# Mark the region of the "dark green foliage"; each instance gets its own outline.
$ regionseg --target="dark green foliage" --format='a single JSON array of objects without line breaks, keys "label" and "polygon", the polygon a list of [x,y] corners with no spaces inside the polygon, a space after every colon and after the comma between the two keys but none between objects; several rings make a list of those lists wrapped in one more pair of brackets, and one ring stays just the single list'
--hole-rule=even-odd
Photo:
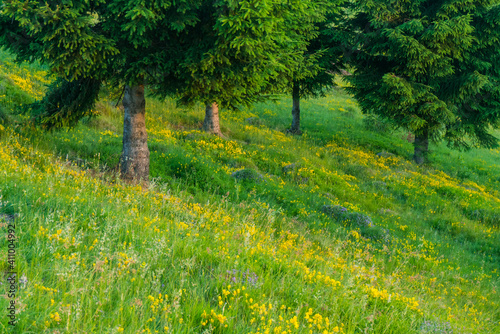
[{"label": "dark green foliage", "polygon": [[28,108],[34,122],[47,129],[54,129],[66,126],[75,126],[80,119],[84,117],[93,115],[92,109],[95,105],[101,85],[101,81],[90,78],[81,78],[73,81],[68,81],[64,79],[59,79],[50,85],[47,93],[43,100],[34,103],[28,106]]},{"label": "dark green foliage", "polygon": [[118,53],[114,40],[103,34],[100,17],[97,11],[98,7],[105,5],[103,0],[93,1],[72,1],[63,3],[39,1],[18,1],[10,0],[4,2],[4,8],[2,14],[2,22],[9,21],[14,24],[7,30],[11,40],[16,43],[10,44],[4,39],[0,40],[3,43],[24,60],[33,58],[48,62],[54,72],[70,80],[88,76],[105,75],[110,65],[109,57]]},{"label": "dark green foliage", "polygon": [[0,106],[0,124],[4,124],[7,123],[8,119],[6,114],[3,109],[1,105]]},{"label": "dark green foliage", "polygon": [[[161,176],[163,180],[170,183],[177,182],[181,182],[184,184],[183,188],[189,191],[196,192],[198,188],[204,191],[216,190],[222,192],[227,192],[233,188],[234,182],[229,175],[222,173],[213,173],[211,169],[215,166],[207,162],[195,159],[181,147],[170,147],[168,151],[168,159],[162,159],[157,156],[152,158],[151,165],[151,176],[156,177]],[[150,148],[154,155],[159,154],[155,151],[161,152],[160,147],[163,145],[152,144]]]},{"label": "dark green foliage", "polygon": [[366,129],[372,131],[379,133],[388,133],[392,129],[391,122],[386,119],[383,118],[373,114],[368,114],[363,120],[363,124]]},{"label": "dark green foliage", "polygon": [[296,83],[300,87],[299,94],[301,98],[324,96],[325,90],[334,86],[334,74],[339,73],[343,69],[343,65],[340,60],[342,55],[339,51],[342,42],[340,28],[336,21],[340,17],[341,6],[345,0],[334,0],[332,1],[327,1],[318,13],[318,17],[317,21],[310,29],[307,33],[308,42],[303,62],[296,69],[293,74],[292,82]]},{"label": "dark green foliage", "polygon": [[162,97],[169,92],[176,93],[181,103],[190,104],[198,101],[205,104],[215,102],[221,107],[234,108],[243,105],[248,105],[265,97],[265,94],[281,91],[287,83],[285,79],[302,60],[309,33],[316,21],[322,18],[317,14],[325,4],[321,1],[289,1],[285,3],[273,1],[231,1],[203,2],[198,11],[196,24],[185,29],[186,36],[176,38],[176,46],[171,50],[164,50],[157,55],[160,60],[161,73],[169,72],[167,76],[157,76],[156,93]]},{"label": "dark green foliage", "polygon": [[104,75],[107,66],[106,57],[117,53],[112,41],[105,38],[100,34],[101,31],[94,8],[100,1],[94,1],[92,5],[85,2],[74,2],[70,4],[59,5],[33,1],[29,2],[5,1],[4,10],[0,16],[0,44],[15,54],[18,60],[34,61],[38,60],[48,63],[53,71],[61,77],[49,87],[48,92],[42,101],[38,101],[24,108],[31,116],[31,120],[47,129],[54,129],[66,126],[74,126],[82,118],[91,114],[91,110],[98,97],[101,79]]},{"label": "dark green foliage", "polygon": [[21,60],[34,60],[40,58],[42,54],[41,49],[41,45],[28,34],[25,30],[21,28],[18,21],[6,15],[0,15],[0,45],[8,49],[16,55]]},{"label": "dark green foliage", "polygon": [[[58,75],[69,80],[91,77],[100,80],[133,84],[146,82],[154,93],[163,97],[174,93],[181,102],[188,104],[198,101],[205,103],[217,102],[220,107],[232,107],[248,104],[261,98],[262,92],[275,91],[284,86],[287,82],[273,79],[282,77],[296,67],[304,52],[308,34],[314,23],[322,18],[323,1],[288,1],[284,3],[272,0],[224,1],[182,1],[174,3],[165,1],[143,2],[119,0],[108,3],[104,1],[73,1],[59,5],[42,1],[12,1],[7,1],[1,18],[2,26],[17,42],[10,49],[25,58],[27,48],[36,48],[33,56],[47,61]],[[7,26],[8,21],[15,22],[13,27]],[[9,43],[4,37],[0,43]]]},{"label": "dark green foliage", "polygon": [[363,165],[357,164],[347,164],[344,170],[345,173],[356,177],[357,178],[368,178],[370,175],[370,171],[369,167]]},{"label": "dark green foliage", "polygon": [[[292,95],[293,104],[292,111],[292,122],[291,127],[287,130],[289,133],[298,135],[302,134],[300,123],[301,113],[300,100],[304,98],[323,96],[328,88],[334,86],[334,74],[340,70],[339,61],[340,56],[339,52],[335,52],[338,48],[339,41],[335,39],[331,31],[337,29],[334,20],[339,7],[343,0],[331,0],[325,2],[315,10],[316,17],[305,21],[303,25],[298,25],[306,42],[303,46],[299,45],[299,50],[303,47],[303,55],[299,59],[295,67],[291,67],[291,71],[285,75],[286,79],[289,83],[287,89]],[[293,24],[289,29],[293,29]]]},{"label": "dark green foliage", "polygon": [[[497,1],[496,6],[490,8],[478,10],[473,20],[475,42],[461,65],[461,70],[456,72],[451,78],[440,87],[440,93],[449,98],[455,103],[456,122],[447,129],[446,138],[451,147],[468,149],[472,146],[482,146],[490,148],[498,147],[498,140],[488,132],[490,126],[500,127],[500,5]],[[467,135],[471,139],[470,143],[464,140]]]},{"label": "dark green foliage", "polygon": [[8,123],[8,118],[0,104],[0,137],[2,136],[3,132],[4,128],[5,129],[3,125]]},{"label": "dark green foliage", "polygon": [[500,114],[498,110],[500,99],[498,84],[498,69],[500,49],[498,41],[500,23],[498,5],[493,1],[382,1],[362,0],[351,3],[353,14],[346,24],[347,30],[351,31],[350,40],[349,60],[355,68],[353,75],[345,78],[354,86],[350,88],[365,113],[380,115],[397,125],[413,132],[418,139],[415,143],[416,153],[427,150],[426,139],[437,141],[446,138],[454,147],[465,148],[480,145],[491,148],[497,141],[488,133],[490,126],[498,125]]},{"label": "dark green foliage", "polygon": [[499,225],[500,227],[500,210],[486,209],[481,208],[479,209],[473,209],[469,208],[464,210],[464,212],[470,219],[478,221],[485,224],[498,227]]},{"label": "dark green foliage", "polygon": [[[72,125],[88,114],[97,96],[99,83],[104,81],[124,85],[124,123],[121,173],[124,178],[146,180],[149,176],[149,153],[146,134],[144,86],[148,85],[154,94],[164,97],[174,94],[182,103],[189,104],[196,102],[223,107],[246,105],[260,99],[262,93],[276,89],[279,85],[271,85],[271,80],[289,72],[301,59],[307,39],[305,34],[315,21],[322,2],[295,0],[284,2],[272,0],[220,1],[145,1],[117,0],[109,2],[101,0],[89,2],[85,0],[60,2],[6,0],[3,4],[0,23],[5,30],[12,31],[17,46],[10,49],[25,58],[27,48],[36,48],[33,56],[47,62],[55,73],[69,82],[65,84],[56,83],[42,102],[32,107],[32,113],[37,121],[49,128]],[[16,21],[15,26],[4,28],[9,19]],[[26,43],[21,36],[28,36]],[[4,37],[0,43],[8,43]]]},{"label": "dark green foliage", "polygon": [[0,202],[0,220],[6,220],[8,221],[13,220],[16,214],[16,211],[13,205],[7,201],[4,201]]}]

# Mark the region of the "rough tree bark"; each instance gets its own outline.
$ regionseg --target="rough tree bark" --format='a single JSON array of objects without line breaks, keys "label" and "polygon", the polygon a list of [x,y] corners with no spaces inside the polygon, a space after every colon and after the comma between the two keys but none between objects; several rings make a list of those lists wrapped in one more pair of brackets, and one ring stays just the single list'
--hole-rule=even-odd
[{"label": "rough tree bark", "polygon": [[150,153],[147,144],[147,135],[145,121],[145,106],[144,85],[131,86],[126,85],[123,98],[124,114],[123,148],[120,160],[121,172],[121,177],[126,180],[137,182],[149,182],[149,161]]},{"label": "rough tree bark", "polygon": [[300,87],[298,83],[294,82],[293,84],[292,93],[293,106],[292,107],[292,122],[290,130],[290,133],[299,135],[302,133],[300,129]]},{"label": "rough tree bark", "polygon": [[219,116],[219,110],[218,106],[216,102],[212,102],[214,103],[208,104],[206,106],[206,110],[205,117],[202,129],[206,132],[208,132],[222,137],[222,133],[220,129]]},{"label": "rough tree bark", "polygon": [[429,139],[428,132],[426,129],[424,132],[418,135],[415,135],[414,146],[414,160],[418,165],[425,163],[426,161],[428,151]]}]

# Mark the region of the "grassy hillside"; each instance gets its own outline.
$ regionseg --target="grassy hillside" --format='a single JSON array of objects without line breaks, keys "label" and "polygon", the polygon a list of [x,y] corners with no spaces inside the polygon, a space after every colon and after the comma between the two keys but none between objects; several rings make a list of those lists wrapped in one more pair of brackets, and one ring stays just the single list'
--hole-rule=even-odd
[{"label": "grassy hillside", "polygon": [[[0,231],[7,236],[7,225],[14,223],[17,241],[16,268],[19,274],[19,289],[16,300],[18,323],[13,329],[3,315],[0,329],[23,333],[471,333],[500,333],[499,277],[500,253],[500,150],[478,150],[466,153],[451,151],[442,145],[432,146],[431,163],[420,168],[411,162],[411,134],[391,130],[379,120],[364,118],[353,100],[339,88],[320,99],[303,102],[303,137],[293,137],[284,133],[290,122],[290,102],[285,96],[276,103],[257,104],[253,109],[222,114],[223,139],[199,132],[203,116],[203,108],[177,108],[173,102],[147,99],[147,114],[152,182],[148,189],[122,183],[115,172],[121,149],[122,111],[105,95],[98,105],[99,117],[85,120],[75,129],[46,133],[22,125],[22,117],[14,114],[21,104],[43,96],[44,68],[38,65],[17,65],[6,52],[0,54],[0,105],[7,118],[0,131]],[[1,238],[0,251],[2,270],[8,272],[8,242]],[[5,310],[10,300],[4,295],[0,307]]]}]

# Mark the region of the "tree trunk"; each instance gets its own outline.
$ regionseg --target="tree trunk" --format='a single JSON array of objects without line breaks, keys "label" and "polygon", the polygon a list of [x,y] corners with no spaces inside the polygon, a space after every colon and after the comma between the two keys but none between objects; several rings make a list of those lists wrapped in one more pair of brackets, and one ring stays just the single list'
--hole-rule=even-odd
[{"label": "tree trunk", "polygon": [[205,117],[202,129],[206,132],[207,132],[218,135],[218,136],[222,136],[221,129],[220,131],[219,114],[219,110],[218,106],[216,102],[211,103],[213,104],[207,104],[206,106],[206,110]]},{"label": "tree trunk", "polygon": [[418,135],[415,135],[414,146],[414,160],[418,165],[422,164],[427,161],[426,160],[428,151],[429,139],[428,132],[426,129],[424,132]]},{"label": "tree trunk", "polygon": [[121,177],[126,180],[137,182],[148,182],[149,178],[149,173],[150,153],[147,144],[147,135],[145,121],[145,105],[144,86],[140,85],[131,87],[126,85],[123,98],[124,114],[123,148],[120,161],[121,169]]},{"label": "tree trunk", "polygon": [[290,131],[290,133],[299,135],[302,133],[300,129],[300,87],[298,83],[294,82],[293,84],[292,95],[293,104],[292,111],[292,123]]}]

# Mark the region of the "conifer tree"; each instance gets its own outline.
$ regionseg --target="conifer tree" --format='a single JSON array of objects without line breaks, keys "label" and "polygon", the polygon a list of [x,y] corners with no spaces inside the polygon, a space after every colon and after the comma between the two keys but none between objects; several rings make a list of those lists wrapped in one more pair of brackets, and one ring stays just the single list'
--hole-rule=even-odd
[{"label": "conifer tree", "polygon": [[460,67],[451,78],[440,86],[440,93],[453,103],[456,116],[455,123],[448,127],[445,136],[449,146],[460,149],[468,149],[472,147],[485,147],[492,148],[498,146],[498,140],[490,134],[489,130],[493,127],[500,127],[500,6],[498,0],[495,6],[489,6],[475,15],[473,21],[475,42]]},{"label": "conifer tree", "polygon": [[395,125],[408,129],[415,134],[414,159],[419,165],[425,161],[430,140],[438,141],[446,137],[451,145],[466,147],[472,143],[490,147],[497,142],[488,132],[488,128],[495,125],[499,118],[498,107],[498,65],[499,43],[493,44],[498,39],[499,23],[498,1],[485,0],[473,1],[462,0],[450,1],[356,0],[351,3],[355,15],[345,22],[352,35],[351,54],[350,60],[356,71],[348,79],[353,86],[351,90],[365,113],[374,113],[392,121]]},{"label": "conifer tree", "polygon": [[[290,35],[286,25],[290,17],[300,17],[315,10],[314,0],[304,1],[249,0],[243,1],[224,0],[210,1],[160,1],[104,0],[90,1],[81,0],[58,2],[6,0],[0,18],[0,25],[5,29],[4,23],[9,20],[16,23],[9,36],[16,42],[9,47],[18,54],[25,55],[30,48],[36,51],[32,55],[48,63],[52,70],[67,81],[53,89],[75,92],[74,98],[81,98],[83,94],[97,98],[93,84],[105,81],[124,84],[124,131],[121,164],[122,178],[133,180],[147,180],[149,173],[149,154],[145,121],[145,86],[158,95],[176,94],[183,103],[204,102],[216,114],[215,108],[248,104],[257,99],[273,77],[287,71],[296,63],[300,48],[286,48],[293,44],[301,46],[300,29]],[[60,91],[47,96],[39,114],[85,115],[76,103],[77,108],[66,107],[68,102]],[[63,102],[66,113],[59,111],[56,101]],[[86,87],[74,87],[87,83]]]},{"label": "conifer tree", "polygon": [[297,67],[295,67],[288,79],[289,83],[288,88],[292,95],[292,121],[289,133],[301,135],[300,118],[301,114],[300,103],[301,99],[311,97],[324,96],[325,90],[334,85],[334,75],[339,72],[342,67],[338,50],[340,42],[336,37],[338,37],[337,33],[338,27],[335,22],[338,18],[340,7],[344,1],[342,0],[331,0],[326,2],[315,11],[316,15],[308,26],[308,31],[302,32],[307,38],[307,42],[304,53]]},{"label": "conifer tree", "polygon": [[[263,98],[263,94],[283,91],[288,83],[286,79],[294,68],[302,64],[306,50],[306,46],[316,23],[323,19],[328,3],[323,0],[253,1],[230,1],[227,6],[220,3],[206,11],[199,24],[188,29],[190,38],[179,41],[179,70],[174,73],[175,80],[168,79],[158,92],[167,92],[172,84],[184,83],[183,89],[177,89],[181,103],[188,104],[198,101],[205,103],[206,111],[203,127],[205,131],[220,135],[219,108],[227,108],[231,109],[244,105],[248,105]],[[207,30],[202,27],[216,27]]]}]

